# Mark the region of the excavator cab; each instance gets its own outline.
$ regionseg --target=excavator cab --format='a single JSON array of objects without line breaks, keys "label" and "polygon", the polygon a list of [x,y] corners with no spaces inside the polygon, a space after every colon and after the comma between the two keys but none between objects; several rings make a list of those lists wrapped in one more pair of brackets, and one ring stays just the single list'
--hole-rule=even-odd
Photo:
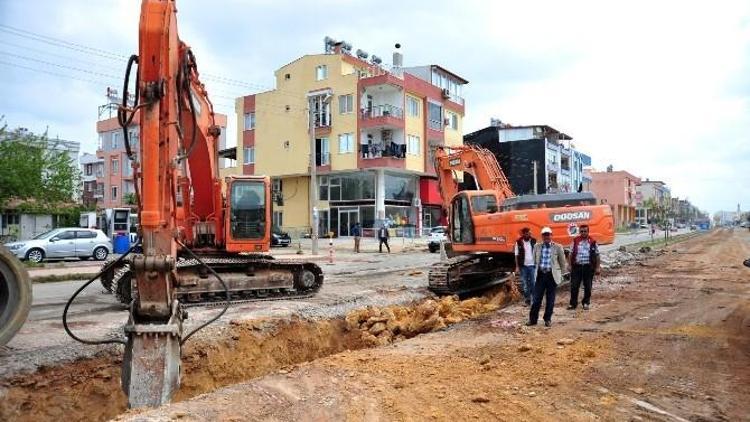
[{"label": "excavator cab", "polygon": [[227,231],[226,240],[226,249],[230,252],[267,252],[270,244],[271,218],[271,209],[272,201],[271,197],[270,178],[261,176],[234,176],[227,178],[225,225]]}]

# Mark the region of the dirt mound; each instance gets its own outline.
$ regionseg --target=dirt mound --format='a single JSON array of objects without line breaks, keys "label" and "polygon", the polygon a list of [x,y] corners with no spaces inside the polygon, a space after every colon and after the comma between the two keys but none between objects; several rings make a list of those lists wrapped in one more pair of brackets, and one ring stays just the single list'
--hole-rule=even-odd
[{"label": "dirt mound", "polygon": [[375,345],[384,345],[394,341],[413,337],[423,333],[431,332],[468,319],[497,310],[505,303],[519,298],[519,293],[514,283],[508,283],[492,290],[479,297],[461,300],[456,296],[449,296],[437,300],[429,299],[415,305],[397,306],[391,306],[383,308],[369,307],[350,312],[346,317],[347,326],[349,330],[359,330],[363,341]]}]

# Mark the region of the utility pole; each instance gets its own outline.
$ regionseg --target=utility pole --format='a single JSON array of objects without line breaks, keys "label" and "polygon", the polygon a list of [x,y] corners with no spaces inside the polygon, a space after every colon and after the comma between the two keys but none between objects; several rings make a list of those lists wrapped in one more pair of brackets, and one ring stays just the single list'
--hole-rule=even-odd
[{"label": "utility pole", "polygon": [[329,91],[324,92],[315,92],[307,94],[309,111],[310,151],[310,173],[309,190],[310,210],[311,234],[311,255],[318,255],[318,225],[319,215],[317,207],[317,197],[318,199],[316,165],[317,167],[316,157],[317,153],[315,132],[314,103],[319,100],[319,96],[323,95],[323,99],[321,103],[320,112],[323,115],[326,111],[326,105],[330,100],[331,96]]},{"label": "utility pole", "polygon": [[537,161],[533,159],[533,193],[536,195],[538,192],[537,170]]}]

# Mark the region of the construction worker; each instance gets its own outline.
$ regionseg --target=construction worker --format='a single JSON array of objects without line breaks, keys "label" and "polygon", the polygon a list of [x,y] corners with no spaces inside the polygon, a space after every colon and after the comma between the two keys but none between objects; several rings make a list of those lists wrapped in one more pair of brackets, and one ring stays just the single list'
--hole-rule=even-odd
[{"label": "construction worker", "polygon": [[572,249],[570,255],[571,280],[570,299],[568,310],[573,310],[577,308],[578,302],[578,295],[581,284],[583,284],[584,292],[582,304],[584,310],[588,310],[590,305],[593,280],[594,274],[600,275],[600,263],[598,246],[595,240],[589,236],[589,226],[584,224],[579,227],[579,235],[574,239]]},{"label": "construction worker", "polygon": [[548,227],[543,227],[541,231],[542,238],[542,242],[535,245],[534,250],[534,262],[537,269],[537,275],[534,290],[533,298],[528,321],[525,325],[532,326],[537,324],[542,299],[545,298],[545,310],[543,318],[546,327],[550,327],[555,302],[557,286],[563,281],[562,275],[567,266],[564,250],[562,246],[552,241],[552,230]]},{"label": "construction worker", "polygon": [[519,275],[526,306],[530,305],[533,292],[536,273],[536,267],[534,264],[534,257],[533,250],[537,240],[531,236],[531,230],[527,227],[523,227],[521,231],[521,235],[516,241],[514,250],[516,262],[515,272]]}]

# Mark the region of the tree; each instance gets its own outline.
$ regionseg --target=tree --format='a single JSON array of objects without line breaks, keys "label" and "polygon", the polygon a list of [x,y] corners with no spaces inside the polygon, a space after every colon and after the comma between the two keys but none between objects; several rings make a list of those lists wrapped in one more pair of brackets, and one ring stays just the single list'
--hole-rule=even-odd
[{"label": "tree", "polygon": [[0,185],[0,207],[11,198],[26,199],[32,199],[40,205],[52,206],[52,204],[71,202],[80,187],[80,171],[70,158],[67,152],[57,148],[54,140],[49,140],[46,134],[39,136],[20,128],[8,131],[7,124],[0,117]]}]

